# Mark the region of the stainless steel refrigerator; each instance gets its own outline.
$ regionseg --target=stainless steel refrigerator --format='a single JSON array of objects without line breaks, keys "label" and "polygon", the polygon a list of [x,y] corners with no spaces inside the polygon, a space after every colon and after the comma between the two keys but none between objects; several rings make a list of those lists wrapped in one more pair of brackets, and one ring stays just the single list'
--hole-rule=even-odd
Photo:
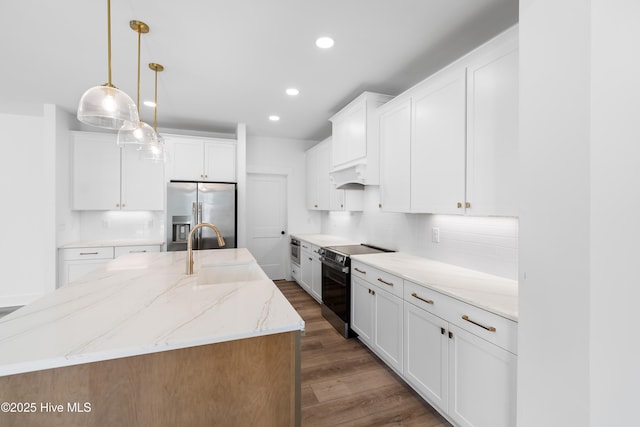
[{"label": "stainless steel refrigerator", "polygon": [[[237,231],[236,184],[230,183],[169,182],[167,186],[167,251],[179,251],[187,249],[187,239],[192,227],[202,222],[212,223],[218,228],[225,240],[225,248],[235,248]],[[196,231],[193,240],[193,249],[214,249],[219,248],[216,235],[211,229],[205,227]]]}]

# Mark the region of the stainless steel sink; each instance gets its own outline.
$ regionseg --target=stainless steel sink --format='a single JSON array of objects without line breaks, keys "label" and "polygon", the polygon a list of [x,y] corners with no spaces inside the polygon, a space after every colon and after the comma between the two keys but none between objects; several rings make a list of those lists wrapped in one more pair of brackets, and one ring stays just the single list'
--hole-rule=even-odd
[{"label": "stainless steel sink", "polygon": [[197,267],[197,276],[196,285],[211,285],[224,283],[243,282],[259,280],[269,280],[258,264],[254,262],[250,263],[225,265],[203,265]]}]

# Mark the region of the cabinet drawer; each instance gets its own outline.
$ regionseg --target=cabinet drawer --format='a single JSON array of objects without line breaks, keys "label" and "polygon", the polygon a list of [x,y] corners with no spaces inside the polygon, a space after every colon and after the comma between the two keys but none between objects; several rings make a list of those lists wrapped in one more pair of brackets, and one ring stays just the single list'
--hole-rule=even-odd
[{"label": "cabinet drawer", "polygon": [[119,246],[114,248],[114,257],[117,258],[122,255],[132,253],[143,253],[160,252],[160,246],[156,245],[139,245],[137,246]]},{"label": "cabinet drawer", "polygon": [[63,260],[74,260],[97,259],[114,259],[114,248],[111,246],[107,247],[93,247],[75,248],[63,249]]},{"label": "cabinet drawer", "polygon": [[453,299],[443,294],[415,283],[410,281],[404,280],[404,300],[431,313],[444,318],[447,314],[451,312],[451,305],[455,303]]},{"label": "cabinet drawer", "polygon": [[403,279],[368,265],[352,260],[351,267],[351,274],[355,277],[360,278],[388,292],[401,298],[403,298]]},{"label": "cabinet drawer", "polygon": [[517,322],[505,318],[485,310],[457,300],[452,299],[455,303],[451,304],[450,311],[447,320],[451,323],[504,349],[514,354],[517,354]]}]

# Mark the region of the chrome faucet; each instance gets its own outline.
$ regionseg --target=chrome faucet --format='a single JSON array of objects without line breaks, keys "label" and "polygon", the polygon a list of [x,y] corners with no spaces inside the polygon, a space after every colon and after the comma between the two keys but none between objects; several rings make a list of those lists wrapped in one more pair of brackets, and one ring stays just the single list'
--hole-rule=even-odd
[{"label": "chrome faucet", "polygon": [[216,233],[218,241],[218,245],[221,247],[225,246],[225,242],[219,230],[215,225],[208,223],[200,223],[192,228],[188,236],[187,250],[186,265],[186,274],[189,275],[193,274],[193,244],[192,246],[194,232],[201,228],[206,227],[212,229]]}]

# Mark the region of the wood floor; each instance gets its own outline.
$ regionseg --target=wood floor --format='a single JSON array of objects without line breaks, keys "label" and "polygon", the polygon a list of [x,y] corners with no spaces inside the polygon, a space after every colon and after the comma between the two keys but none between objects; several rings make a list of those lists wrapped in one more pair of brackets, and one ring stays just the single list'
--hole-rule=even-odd
[{"label": "wood floor", "polygon": [[301,347],[302,407],[302,427],[331,426],[405,426],[440,427],[451,425],[426,403],[357,339],[345,339],[321,316],[319,304],[294,282],[278,281],[277,285],[306,323],[305,334],[302,338]]}]

